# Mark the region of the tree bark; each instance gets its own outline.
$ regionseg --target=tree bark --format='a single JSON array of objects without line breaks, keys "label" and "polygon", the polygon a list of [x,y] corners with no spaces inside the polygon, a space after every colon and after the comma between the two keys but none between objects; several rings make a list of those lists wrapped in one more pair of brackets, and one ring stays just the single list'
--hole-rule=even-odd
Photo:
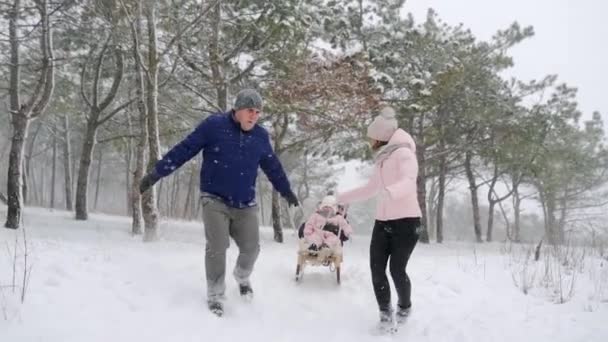
[{"label": "tree bark", "polygon": [[23,206],[22,183],[23,178],[22,171],[24,148],[24,143],[27,136],[29,121],[27,117],[22,113],[12,114],[12,119],[13,135],[11,141],[11,147],[9,155],[9,162],[7,188],[8,209],[7,214],[7,219],[5,225],[6,228],[16,229],[19,228],[21,219],[21,211]]},{"label": "tree bark", "polygon": [[478,200],[477,187],[474,174],[472,168],[472,159],[473,157],[472,152],[468,151],[465,154],[465,171],[469,185],[469,189],[471,194],[471,198],[473,215],[473,221],[475,237],[477,242],[479,243],[483,242],[480,218],[479,202]]},{"label": "tree bark", "polygon": [[132,185],[131,196],[132,234],[137,235],[142,234],[143,210],[143,198],[139,190],[139,184],[144,175],[146,161],[145,156],[147,140],[148,140],[146,97],[145,96],[145,77],[141,52],[139,48],[141,34],[142,4],[140,0],[137,3],[137,12],[135,16],[135,21],[131,23],[132,45],[132,51],[135,62],[136,88],[137,105],[140,131],[136,148],[136,162]]},{"label": "tree bark", "polygon": [[46,203],[46,184],[47,184],[46,180],[46,176],[47,174],[46,169],[42,168],[40,168],[40,184],[39,188],[40,192],[38,198],[41,200],[37,203],[41,206],[44,206]]},{"label": "tree bark", "polygon": [[563,196],[559,199],[560,207],[560,216],[556,226],[557,230],[558,239],[562,244],[565,240],[565,233],[566,221],[568,213],[568,196],[571,194],[566,184],[565,189]]},{"label": "tree bark", "polygon": [[12,6],[7,15],[9,22],[10,62],[9,71],[9,106],[13,131],[9,161],[7,184],[8,208],[5,228],[16,229],[20,226],[23,201],[22,183],[23,179],[23,164],[24,143],[27,137],[30,120],[34,119],[44,112],[50,100],[54,87],[54,71],[52,29],[49,18],[47,0],[42,0],[36,5],[40,15],[40,25],[42,32],[40,39],[40,47],[42,58],[42,66],[40,70],[40,76],[34,88],[31,98],[25,103],[21,103],[20,94],[20,41],[18,21],[20,17],[21,5],[21,0],[14,0]]},{"label": "tree bark", "polygon": [[223,68],[220,48],[221,14],[221,1],[214,5],[211,11],[211,34],[209,42],[209,58],[212,75],[213,83],[216,90],[217,102],[218,107],[223,110],[227,110],[227,91],[224,73],[223,72]]},{"label": "tree bark", "polygon": [[[143,209],[142,208],[142,197],[139,190],[139,183],[143,177],[145,165],[145,153],[147,137],[147,117],[146,110],[142,92],[138,101],[139,121],[140,132],[136,148],[136,165],[133,178],[131,193],[131,202],[132,228],[132,234],[137,235],[142,234]],[[141,88],[143,91],[143,78],[142,80]]]},{"label": "tree bark", "polygon": [[[88,188],[91,162],[96,139],[97,129],[94,123],[88,122],[87,124],[85,137],[81,153],[81,156],[79,164],[77,185],[76,196],[75,217],[78,220],[88,220]],[[95,115],[92,112],[91,115]]]},{"label": "tree bark", "polygon": [[[85,139],[83,142],[82,152],[79,166],[76,195],[75,216],[77,220],[88,220],[88,196],[89,178],[92,154],[93,154],[96,143],[95,139],[98,128],[113,116],[125,108],[128,103],[118,106],[108,114],[102,115],[114,101],[123,78],[124,72],[124,66],[122,54],[118,46],[112,46],[115,60],[115,68],[111,87],[103,100],[99,101],[99,88],[101,81],[101,77],[103,66],[103,61],[111,45],[114,33],[110,33],[100,51],[96,59],[94,74],[94,78],[91,85],[91,99],[89,100],[84,91],[87,61],[85,61],[81,75],[81,83],[83,100],[86,102],[90,109],[87,121]],[[91,54],[95,51],[91,50]]]},{"label": "tree bark", "polygon": [[70,132],[69,123],[69,119],[67,115],[64,115],[63,126],[63,149],[64,175],[65,200],[66,210],[70,211],[73,210],[72,197],[72,175],[71,168],[72,162],[71,149]]},{"label": "tree bark", "polygon": [[493,232],[494,214],[494,210],[497,202],[495,201],[491,201],[490,203],[489,201],[488,214],[487,228],[486,235],[486,242],[492,242],[493,240]]},{"label": "tree bark", "polygon": [[260,222],[263,227],[266,223],[265,216],[266,218],[265,205],[265,196],[264,189],[261,182],[260,183],[260,179],[258,176],[257,187],[257,191],[259,199],[259,203],[258,203],[260,210]]},{"label": "tree bark", "polygon": [[487,197],[489,205],[488,212],[488,217],[486,235],[486,241],[490,243],[493,239],[494,208],[498,200],[493,198],[494,191],[499,175],[497,162],[495,159],[493,176],[489,186]]},{"label": "tree bark", "polygon": [[432,178],[427,193],[427,222],[428,226],[429,238],[430,239],[436,238],[436,231],[437,211],[438,179]]},{"label": "tree bark", "polygon": [[[272,189],[272,196],[271,215],[275,241],[281,243],[283,242],[282,224],[280,218],[281,214],[280,210],[279,195],[273,187]],[[278,158],[282,151],[282,144],[288,129],[289,119],[287,115],[285,115],[273,122],[274,145],[273,148]]]},{"label": "tree bark", "polygon": [[27,153],[25,155],[25,168],[23,184],[23,193],[24,199],[23,201],[26,205],[31,204],[40,204],[37,185],[35,172],[32,171],[32,162],[34,155],[34,149],[36,145],[36,141],[42,127],[42,123],[38,122],[34,131],[29,140],[26,140],[27,149]]},{"label": "tree bark", "polygon": [[280,220],[280,208],[279,195],[277,191],[273,189],[272,194],[272,220],[274,235],[274,241],[281,243],[284,241],[283,237],[283,233]]},{"label": "tree bark", "polygon": [[95,198],[94,205],[94,209],[97,210],[100,190],[101,179],[101,175],[103,167],[103,150],[100,148],[98,148],[98,153],[97,170],[96,174],[97,178],[96,181]]},{"label": "tree bark", "polygon": [[422,114],[418,121],[418,139],[416,152],[418,161],[417,193],[420,207],[422,214],[421,220],[422,228],[420,235],[420,242],[425,243],[430,243],[427,225],[427,216],[426,193],[426,166],[424,132],[424,114]]},{"label": "tree bark", "polygon": [[196,167],[190,167],[190,175],[188,184],[187,189],[187,194],[185,200],[184,208],[182,216],[183,218],[192,219],[194,214],[195,193],[196,193],[195,187],[196,171]]},{"label": "tree bark", "polygon": [[556,245],[560,243],[559,236],[557,233],[557,221],[555,217],[556,203],[555,197],[549,190],[542,195],[544,199],[545,215],[545,232],[548,242],[552,245]]},{"label": "tree bark", "polygon": [[514,223],[513,240],[518,243],[521,242],[521,230],[520,226],[521,200],[518,187],[518,184],[513,184],[514,194],[513,202],[514,218]]},{"label": "tree bark", "polygon": [[439,180],[438,185],[439,189],[438,191],[436,219],[436,231],[437,236],[436,238],[438,243],[442,243],[444,240],[443,217],[444,205],[446,189],[446,183],[447,165],[446,158],[443,154],[440,160],[439,173]]},{"label": "tree bark", "polygon": [[169,205],[170,209],[169,214],[172,217],[176,218],[178,217],[177,213],[177,209],[179,206],[179,197],[180,185],[180,181],[181,171],[180,173],[179,171],[174,174],[172,183],[170,201]]},{"label": "tree bark", "polygon": [[[160,155],[157,102],[158,94],[158,59],[156,29],[156,10],[154,2],[149,2],[146,13],[148,33],[148,63],[147,86],[147,125],[148,133],[149,155],[147,171],[152,172],[156,163],[159,159]],[[144,241],[152,241],[157,240],[158,220],[158,212],[156,196],[156,187],[153,187],[143,195],[143,201],[142,206],[145,225],[144,237]]]},{"label": "tree bark", "polygon": [[131,197],[132,186],[131,183],[131,168],[133,156],[133,145],[132,141],[133,131],[133,127],[130,112],[128,111],[126,112],[127,120],[127,125],[129,137],[124,140],[125,144],[125,180],[126,212],[128,216],[132,216]]},{"label": "tree bark", "polygon": [[57,157],[57,129],[56,124],[53,124],[53,131],[52,129],[53,134],[52,143],[53,147],[52,148],[52,166],[51,179],[50,208],[54,210],[55,206],[56,179]]}]

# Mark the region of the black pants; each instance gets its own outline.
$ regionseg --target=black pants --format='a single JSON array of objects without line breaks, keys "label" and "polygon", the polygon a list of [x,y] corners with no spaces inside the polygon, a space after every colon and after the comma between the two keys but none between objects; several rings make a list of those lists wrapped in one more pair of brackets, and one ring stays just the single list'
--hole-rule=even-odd
[{"label": "black pants", "polygon": [[410,280],[406,272],[406,267],[410,256],[419,238],[418,234],[416,230],[421,224],[420,218],[404,218],[400,219],[383,221],[376,220],[373,230],[370,248],[370,263],[373,287],[378,304],[381,311],[391,311],[391,292],[386,272],[386,267],[390,256],[390,273],[394,283],[398,297],[398,304],[402,307],[406,308],[411,306],[411,285]]}]

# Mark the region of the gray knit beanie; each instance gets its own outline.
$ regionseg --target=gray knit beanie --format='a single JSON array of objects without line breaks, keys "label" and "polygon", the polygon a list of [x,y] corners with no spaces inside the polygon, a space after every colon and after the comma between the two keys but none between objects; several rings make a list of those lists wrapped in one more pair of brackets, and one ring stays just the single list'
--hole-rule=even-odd
[{"label": "gray knit beanie", "polygon": [[236,111],[237,110],[248,108],[254,108],[262,111],[263,101],[261,95],[257,91],[253,89],[243,89],[237,94],[233,109]]}]

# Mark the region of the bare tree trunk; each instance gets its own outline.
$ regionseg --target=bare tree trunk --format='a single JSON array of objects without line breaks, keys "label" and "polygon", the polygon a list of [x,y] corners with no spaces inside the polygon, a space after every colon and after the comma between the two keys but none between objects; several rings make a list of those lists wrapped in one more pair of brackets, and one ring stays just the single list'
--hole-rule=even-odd
[{"label": "bare tree trunk", "polygon": [[70,132],[69,123],[69,119],[67,115],[64,115],[63,126],[63,150],[64,172],[65,199],[66,210],[70,211],[73,210],[72,199],[72,179],[71,166],[72,162],[71,149]]},{"label": "bare tree trunk", "polygon": [[438,191],[436,221],[437,237],[437,242],[442,243],[444,239],[443,220],[444,203],[445,199],[446,187],[446,181],[447,165],[446,158],[443,154],[440,161],[439,180],[438,185],[439,189]]},{"label": "bare tree trunk", "polygon": [[559,200],[561,208],[560,209],[560,215],[559,219],[557,223],[557,229],[558,239],[561,243],[565,241],[565,232],[566,220],[568,213],[568,203],[567,199],[570,194],[567,184],[565,191],[563,195]]},{"label": "bare tree trunk", "polygon": [[21,0],[14,0],[12,7],[7,15],[9,22],[10,60],[9,73],[9,103],[13,133],[11,144],[7,182],[8,209],[5,227],[13,229],[19,228],[23,203],[22,180],[24,143],[27,137],[29,122],[42,114],[49,102],[54,88],[54,76],[52,30],[47,10],[48,5],[47,0],[41,0],[37,4],[37,8],[40,14],[40,25],[42,32],[40,39],[40,47],[42,58],[42,65],[40,69],[40,76],[35,86],[31,98],[23,104],[20,98],[20,58],[19,53],[20,41],[18,20],[20,19]]},{"label": "bare tree trunk", "polygon": [[40,200],[39,204],[40,206],[44,206],[46,202],[46,183],[47,185],[46,178],[47,173],[44,168],[40,168],[40,185],[39,190],[40,188],[40,194],[39,196]]},{"label": "bare tree trunk", "polygon": [[194,195],[195,191],[194,189],[195,185],[195,175],[196,177],[195,167],[190,167],[190,175],[187,188],[187,192],[185,200],[184,208],[182,216],[183,218],[192,219],[194,212],[194,208],[193,204],[195,203]]},{"label": "bare tree trunk", "polygon": [[223,110],[227,110],[227,90],[222,65],[222,61],[220,47],[221,15],[221,2],[218,1],[211,11],[211,34],[209,42],[209,58],[212,75],[213,83],[216,90],[217,102],[218,107]]},{"label": "bare tree trunk", "polygon": [[9,155],[9,163],[8,174],[7,191],[8,205],[7,220],[4,227],[15,229],[19,228],[21,217],[21,211],[23,206],[22,191],[22,182],[23,178],[22,173],[24,142],[27,136],[29,121],[25,115],[20,114],[13,114],[12,118],[13,136],[11,140],[11,147]]},{"label": "bare tree trunk", "polygon": [[498,165],[495,161],[494,166],[494,170],[491,182],[490,183],[487,195],[489,205],[488,212],[488,218],[486,236],[486,241],[491,242],[493,238],[494,209],[496,204],[498,200],[494,198],[493,194],[494,194],[496,184],[499,176],[498,171]]},{"label": "bare tree trunk", "polygon": [[88,188],[90,172],[90,166],[96,139],[97,128],[94,123],[88,122],[87,126],[79,164],[77,185],[76,196],[75,217],[78,220],[88,220]]},{"label": "bare tree trunk", "polygon": [[[42,123],[38,122],[34,131],[27,144],[27,153],[25,157],[25,175],[23,185],[23,190],[24,202],[26,205],[31,203],[36,204],[40,204],[39,196],[37,191],[39,190],[37,186],[35,174],[32,170],[32,162],[34,154],[34,149],[36,145],[36,141],[40,131],[42,127]],[[33,200],[33,202],[29,202]]]},{"label": "bare tree trunk", "polygon": [[50,208],[53,209],[55,208],[55,193],[56,188],[55,184],[56,184],[57,149],[57,134],[58,134],[56,125],[54,122],[52,133],[53,131],[52,146],[53,144],[52,151],[52,164],[51,181]]},{"label": "bare tree trunk", "polygon": [[477,187],[475,179],[472,168],[472,159],[473,157],[472,152],[468,151],[465,154],[465,164],[464,162],[466,176],[469,183],[469,188],[471,195],[472,207],[473,213],[474,229],[476,241],[480,243],[483,242],[482,235],[480,220],[480,214],[478,197],[477,192]]},{"label": "bare tree trunk", "polygon": [[180,173],[179,171],[174,174],[172,182],[172,188],[170,202],[170,214],[168,214],[172,217],[177,218],[177,210],[179,199],[179,191],[180,179],[181,171]]},{"label": "bare tree trunk", "polygon": [[438,181],[438,179],[432,178],[430,184],[429,190],[427,193],[427,221],[428,227],[427,227],[429,234],[429,239],[433,239],[436,235],[437,206]]},{"label": "bare tree trunk", "polygon": [[175,205],[174,216],[180,219],[179,215],[179,211],[181,200],[181,195],[180,197],[181,191],[181,180],[183,173],[180,173],[176,180],[177,181],[175,195]]},{"label": "bare tree trunk", "polygon": [[139,49],[141,30],[142,6],[141,1],[137,1],[137,11],[135,17],[135,21],[131,23],[132,43],[132,51],[135,62],[137,105],[139,117],[139,127],[140,131],[136,148],[136,162],[131,191],[131,196],[132,234],[137,235],[142,234],[143,210],[143,198],[140,193],[139,188],[139,184],[144,174],[146,159],[145,161],[146,144],[148,139],[146,99],[145,94],[145,81],[141,53]]},{"label": "bare tree trunk", "polygon": [[279,196],[278,192],[273,189],[272,194],[272,220],[274,235],[274,241],[281,243],[284,241],[283,237],[283,233],[280,220],[280,207]]},{"label": "bare tree trunk", "polygon": [[[273,121],[274,146],[273,147],[277,157],[280,157],[282,150],[282,143],[288,130],[289,120],[288,116],[284,115],[278,119]],[[281,243],[283,242],[283,237],[282,226],[280,218],[281,214],[280,210],[279,195],[273,187],[272,190],[272,196],[271,215],[275,241]]]},{"label": "bare tree trunk", "polygon": [[[27,205],[28,195],[28,188],[27,183],[28,185],[29,181],[27,173],[27,167],[25,151],[24,149],[24,154],[22,166],[21,179],[21,189],[22,197],[22,202]],[[9,154],[9,162],[10,160],[10,152]]]},{"label": "bare tree trunk", "polygon": [[[80,159],[79,155],[80,151],[76,150],[78,152],[77,154],[71,153],[71,160],[69,160],[70,164],[70,174],[72,175],[70,189],[71,187],[71,194],[72,194],[71,198],[73,205],[72,205],[74,212],[75,210],[75,190],[77,185],[78,175],[78,167]],[[75,156],[78,154],[78,157]]]},{"label": "bare tree trunk", "polygon": [[126,209],[127,215],[132,216],[131,197],[131,193],[132,189],[131,182],[131,168],[133,156],[133,146],[132,142],[133,130],[132,125],[131,116],[129,111],[127,111],[127,124],[129,136],[125,141],[125,151],[126,149],[125,158],[125,181]]},{"label": "bare tree trunk", "polygon": [[424,115],[421,115],[418,122],[418,139],[416,152],[419,166],[417,181],[417,195],[422,215],[421,219],[422,229],[420,236],[420,242],[425,243],[430,243],[430,241],[427,226],[427,222],[426,187],[426,165],[425,152],[426,148],[424,138]]},{"label": "bare tree trunk", "polygon": [[486,242],[492,242],[493,240],[493,232],[494,214],[494,210],[497,202],[495,201],[491,201],[490,203],[489,201],[488,214],[487,230],[486,235]]},{"label": "bare tree trunk", "polygon": [[[145,103],[141,98],[138,102],[139,114],[140,133],[136,149],[136,167],[134,172],[131,193],[131,198],[132,230],[132,234],[138,235],[142,233],[142,223],[143,219],[142,204],[142,197],[139,190],[139,183],[143,177],[145,164],[145,153],[147,137],[147,121],[146,114]],[[143,92],[141,96],[143,98]]]},{"label": "bare tree trunk", "polygon": [[[498,167],[498,160],[494,160],[494,172],[489,186],[487,198],[489,203],[488,220],[486,240],[487,242],[491,242],[493,238],[494,209],[496,205],[501,203],[509,197],[512,196],[516,188],[519,184],[521,180],[521,175],[513,179],[513,188],[507,193],[501,197],[498,196],[495,189],[500,175]],[[502,208],[502,204],[500,207]]]},{"label": "bare tree trunk", "polygon": [[555,217],[556,203],[554,195],[550,191],[544,192],[545,193],[540,195],[543,199],[545,210],[545,232],[548,242],[552,245],[556,245],[561,243],[559,236],[556,231],[557,229],[557,221]]},{"label": "bare tree trunk", "polygon": [[513,235],[514,241],[518,243],[521,242],[521,230],[520,226],[521,200],[519,192],[518,185],[513,184],[514,194],[513,202],[514,218],[514,230]]},{"label": "bare tree trunk", "polygon": [[[154,2],[149,2],[146,11],[148,34],[148,60],[147,95],[147,122],[149,151],[149,157],[147,171],[152,172],[156,163],[159,159],[160,155],[157,102],[158,92],[158,62],[156,27],[156,11]],[[158,221],[158,212],[155,187],[153,187],[143,195],[143,203],[142,203],[145,226],[144,237],[144,241],[153,241],[157,239]]]},{"label": "bare tree trunk", "polygon": [[[87,121],[85,139],[83,144],[79,166],[76,195],[75,216],[77,220],[88,220],[88,196],[89,178],[92,155],[96,144],[95,138],[99,127],[127,106],[129,102],[124,103],[102,117],[104,113],[114,101],[118,92],[124,73],[124,66],[122,53],[119,47],[111,44],[114,32],[111,32],[105,41],[99,53],[96,57],[94,76],[91,86],[91,98],[89,99],[84,90],[85,86],[86,69],[88,61],[85,61],[81,74],[81,92],[83,99],[90,109]],[[115,68],[111,87],[104,99],[100,101],[100,96],[99,91],[103,66],[103,60],[111,47],[114,53]],[[94,49],[92,49],[90,55],[93,55]]]},{"label": "bare tree trunk", "polygon": [[168,207],[166,203],[168,203],[169,202],[168,197],[168,190],[167,192],[165,188],[166,188],[168,183],[166,182],[160,182],[159,186],[158,184],[157,199],[158,199],[157,204],[158,208],[161,213],[168,213]]},{"label": "bare tree trunk", "polygon": [[98,153],[97,170],[97,174],[95,194],[94,209],[97,210],[98,206],[98,202],[100,189],[101,177],[103,161],[103,150],[102,148],[98,148]]},{"label": "bare tree trunk", "polygon": [[363,51],[368,52],[368,47],[367,38],[365,35],[363,30],[365,23],[364,14],[365,16],[364,5],[365,5],[363,0],[357,0],[358,6],[358,14],[357,12],[358,17],[356,29],[359,40],[362,45],[363,49]]},{"label": "bare tree trunk", "polygon": [[265,197],[264,189],[261,182],[259,177],[258,176],[257,187],[257,191],[259,198],[259,203],[258,203],[260,210],[260,218],[261,224],[263,227],[266,223],[265,218],[266,215],[265,210],[265,201],[264,197]]},{"label": "bare tree trunk", "polygon": [[197,181],[197,176],[198,174],[197,169],[197,165],[200,165],[198,164],[194,164],[196,165],[191,168],[191,183],[190,185],[192,189],[192,195],[190,207],[190,218],[191,220],[196,218],[196,210],[197,198],[197,194],[199,194],[199,189]]}]

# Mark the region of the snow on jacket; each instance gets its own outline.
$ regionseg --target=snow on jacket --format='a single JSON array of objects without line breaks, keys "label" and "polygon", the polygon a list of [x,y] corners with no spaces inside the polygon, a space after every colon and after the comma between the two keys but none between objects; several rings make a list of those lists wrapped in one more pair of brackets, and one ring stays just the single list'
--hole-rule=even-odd
[{"label": "snow on jacket", "polygon": [[417,196],[417,183],[418,165],[416,157],[416,148],[415,143],[411,135],[401,129],[397,129],[387,144],[377,155],[373,172],[366,185],[337,195],[337,203],[347,204],[368,199],[376,195],[380,195],[377,201],[375,219],[380,220],[390,220],[409,217],[421,217],[421,211]]}]

